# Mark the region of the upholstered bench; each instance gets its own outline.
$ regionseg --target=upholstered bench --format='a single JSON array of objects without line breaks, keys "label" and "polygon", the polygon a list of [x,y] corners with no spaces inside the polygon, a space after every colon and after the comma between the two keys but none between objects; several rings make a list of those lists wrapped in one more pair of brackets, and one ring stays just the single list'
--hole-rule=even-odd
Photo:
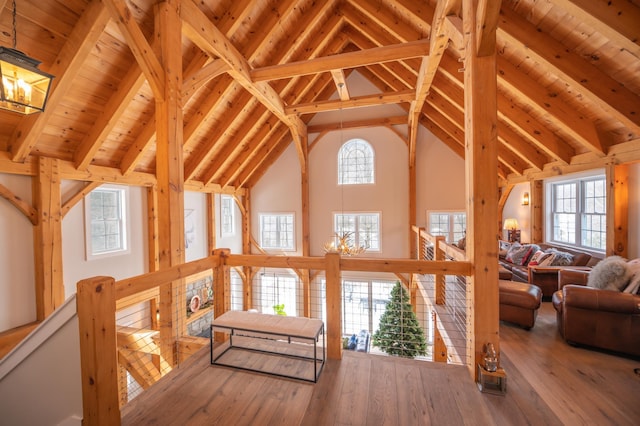
[{"label": "upholstered bench", "polygon": [[499,319],[516,324],[526,329],[532,328],[535,324],[535,320],[537,315],[537,311],[540,306],[542,298],[542,290],[536,285],[505,280],[499,280]]}]

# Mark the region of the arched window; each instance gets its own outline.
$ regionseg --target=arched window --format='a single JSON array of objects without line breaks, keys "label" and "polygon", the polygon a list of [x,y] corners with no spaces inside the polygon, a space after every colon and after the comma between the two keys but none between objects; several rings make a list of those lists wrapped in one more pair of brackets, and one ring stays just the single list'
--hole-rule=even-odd
[{"label": "arched window", "polygon": [[363,184],[374,183],[374,151],[369,143],[361,139],[352,139],[343,144],[338,153],[338,184]]}]

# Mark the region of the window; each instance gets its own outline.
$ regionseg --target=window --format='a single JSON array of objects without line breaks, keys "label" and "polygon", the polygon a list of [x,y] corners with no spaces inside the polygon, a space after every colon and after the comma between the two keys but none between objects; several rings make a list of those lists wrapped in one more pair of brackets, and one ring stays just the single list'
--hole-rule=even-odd
[{"label": "window", "polygon": [[349,239],[349,243],[358,246],[365,246],[368,251],[380,251],[380,213],[351,213],[349,214],[334,214],[334,230],[339,235],[346,233],[351,233]]},{"label": "window", "polygon": [[550,183],[550,190],[551,196],[550,233],[548,237],[551,241],[579,247],[604,251],[606,247],[606,180],[604,176],[593,177]]},{"label": "window", "polygon": [[220,218],[221,226],[221,235],[234,235],[234,204],[233,206],[234,201],[232,197],[227,195],[222,195],[220,200],[221,206]]},{"label": "window", "polygon": [[117,254],[127,252],[129,246],[128,241],[126,209],[128,191],[126,187],[121,188],[113,187],[102,187],[91,192],[85,199],[85,225],[87,253],[87,258],[91,259],[97,256]]},{"label": "window", "polygon": [[279,249],[292,251],[295,250],[294,241],[294,216],[291,212],[290,214],[260,214],[260,224],[261,246],[264,249]]},{"label": "window", "polygon": [[343,144],[338,153],[338,182],[340,185],[345,184],[367,184],[374,183],[374,153],[370,144],[361,139],[353,139]]},{"label": "window", "polygon": [[287,316],[297,316],[297,307],[298,281],[296,277],[286,274],[271,272],[264,272],[259,275],[260,283],[260,291],[258,303],[253,304],[258,307],[261,313],[274,314],[278,313],[279,308],[285,312]]},{"label": "window", "polygon": [[428,212],[429,234],[436,236],[445,236],[447,243],[455,243],[465,236],[466,226],[466,212],[457,211],[457,212]]}]

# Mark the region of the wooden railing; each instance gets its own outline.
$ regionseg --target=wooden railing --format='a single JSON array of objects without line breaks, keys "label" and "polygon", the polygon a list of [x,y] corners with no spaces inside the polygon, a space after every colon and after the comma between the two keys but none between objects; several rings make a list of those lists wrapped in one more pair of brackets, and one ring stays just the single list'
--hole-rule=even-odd
[{"label": "wooden railing", "polygon": [[[322,257],[301,257],[246,255],[231,255],[228,250],[216,250],[211,257],[175,266],[164,270],[117,281],[110,277],[95,277],[80,281],[78,285],[78,314],[80,333],[81,365],[83,396],[84,425],[103,424],[116,425],[120,423],[120,414],[118,372],[119,340],[133,344],[119,330],[116,321],[117,307],[130,306],[132,302],[159,298],[158,330],[143,333],[147,343],[155,347],[146,354],[155,358],[156,371],[151,369],[146,374],[164,374],[182,359],[175,354],[184,350],[189,355],[204,344],[184,334],[174,313],[184,310],[185,300],[177,296],[189,278],[210,270],[213,276],[214,315],[218,316],[231,309],[230,268],[286,268],[295,270],[300,276],[311,272],[323,271],[326,279],[326,318],[327,358],[332,359],[342,359],[342,302],[341,275],[343,271],[370,271],[417,275],[431,274],[448,275],[470,275],[472,266],[466,261],[456,262],[441,260],[419,260],[344,258],[335,253],[329,253]],[[250,307],[250,282],[245,282],[245,302],[243,306]],[[224,335],[216,335],[215,340],[224,340]],[[305,298],[309,298],[309,291],[304,290]],[[248,280],[250,273],[242,277]]]}]

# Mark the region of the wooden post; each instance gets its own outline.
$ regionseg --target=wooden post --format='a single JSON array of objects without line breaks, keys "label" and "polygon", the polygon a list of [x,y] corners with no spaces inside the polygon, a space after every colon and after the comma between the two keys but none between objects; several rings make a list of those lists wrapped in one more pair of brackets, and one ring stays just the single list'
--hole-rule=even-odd
[{"label": "wooden post", "polygon": [[[243,198],[243,211],[246,213],[242,215],[242,238],[243,254],[251,254],[251,222],[250,218],[251,206],[250,189],[247,189]],[[243,309],[248,310],[253,308],[253,278],[255,274],[253,267],[244,266],[243,269],[244,273],[243,286]]]},{"label": "wooden post", "polygon": [[[214,303],[214,319],[231,310],[230,274],[229,272],[229,268],[226,263],[226,259],[230,253],[230,249],[216,249],[213,254],[219,256],[219,264],[214,268],[213,275]],[[217,342],[224,342],[227,338],[227,334],[222,332],[214,332],[214,340]]]},{"label": "wooden post", "polygon": [[[495,228],[498,218],[498,177],[496,171],[498,166],[497,153],[497,74],[495,38],[495,27],[485,26],[482,20],[499,13],[500,2],[490,3],[473,0],[463,0],[464,74],[465,149],[467,215],[467,235],[466,254],[474,268],[473,275],[467,278],[467,365],[473,378],[477,373],[476,364],[482,359],[485,344],[491,341],[499,354],[499,317],[497,243],[498,237]],[[478,34],[482,34],[482,53],[478,53]],[[480,6],[485,7],[482,14],[476,14]]]},{"label": "wooden post", "polygon": [[62,266],[62,217],[61,194],[58,160],[45,157],[38,157],[37,168],[37,174],[34,178],[32,189],[34,206],[37,212],[38,219],[33,231],[34,244],[36,317],[38,321],[44,320],[59,306],[63,303],[65,298]]},{"label": "wooden post", "polygon": [[340,255],[336,253],[325,253],[326,269],[326,312],[327,314],[325,331],[327,339],[327,355],[328,359],[342,359],[342,291],[341,284]]},{"label": "wooden post", "polygon": [[110,277],[95,277],[77,282],[77,306],[80,340],[82,390],[83,412],[83,425],[91,426],[96,425],[120,425],[121,417],[118,401],[118,372],[116,338],[115,301],[115,280]]},{"label": "wooden post", "polygon": [[[438,305],[446,305],[446,276],[440,272],[435,275],[435,303]],[[445,238],[442,236],[436,236],[436,240],[434,244],[434,260],[441,261],[445,259],[444,251],[440,249],[440,244],[445,242]]]},{"label": "wooden post", "polygon": [[539,243],[543,242],[544,217],[543,210],[543,184],[541,180],[532,180],[530,183],[530,191],[531,195],[530,198],[531,224],[531,243]]},{"label": "wooden post", "polygon": [[608,256],[615,255],[623,257],[628,257],[628,214],[629,196],[628,192],[629,188],[629,167],[626,165],[609,165],[606,170],[607,178],[607,225],[606,227],[607,231],[606,252]]},{"label": "wooden post", "polygon": [[[179,1],[170,0],[155,4],[156,30],[161,49],[162,76],[164,92],[156,98],[156,168],[158,199],[158,221],[159,265],[161,270],[184,263],[184,198],[183,123],[181,90],[182,84],[182,41],[181,20],[179,14]],[[179,312],[183,312],[186,305],[184,294],[184,279],[159,286],[160,312],[160,349],[162,358],[171,365],[175,365],[176,340],[184,332],[175,316]]]},{"label": "wooden post", "polygon": [[447,362],[447,358],[448,354],[446,345],[441,335],[438,327],[437,314],[434,310],[432,316],[434,335],[433,352],[432,356],[434,362]]}]

